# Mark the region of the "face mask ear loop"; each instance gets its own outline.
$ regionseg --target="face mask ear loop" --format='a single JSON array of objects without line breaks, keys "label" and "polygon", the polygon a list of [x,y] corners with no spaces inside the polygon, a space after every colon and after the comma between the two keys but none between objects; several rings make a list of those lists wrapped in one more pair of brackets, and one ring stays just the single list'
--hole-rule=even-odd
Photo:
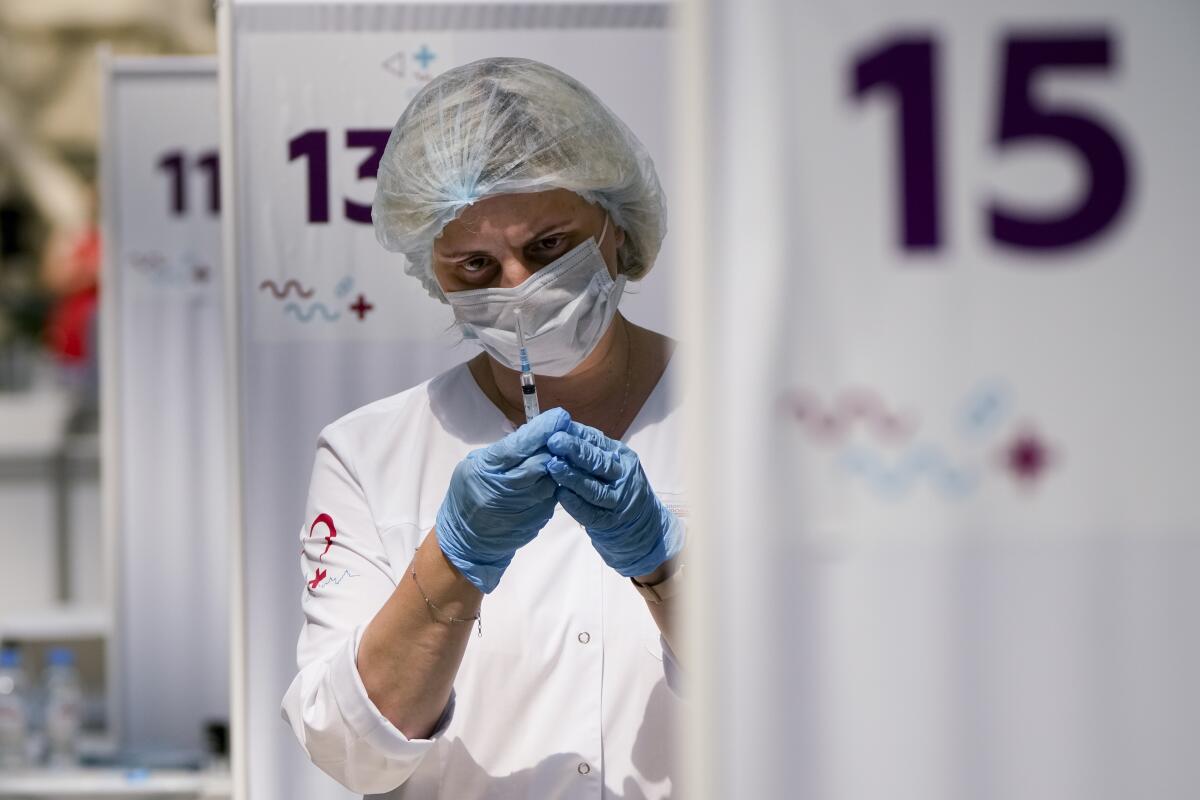
[{"label": "face mask ear loop", "polygon": [[597,247],[601,246],[606,235],[609,224],[610,215],[606,211],[605,221],[600,236],[596,239]]}]

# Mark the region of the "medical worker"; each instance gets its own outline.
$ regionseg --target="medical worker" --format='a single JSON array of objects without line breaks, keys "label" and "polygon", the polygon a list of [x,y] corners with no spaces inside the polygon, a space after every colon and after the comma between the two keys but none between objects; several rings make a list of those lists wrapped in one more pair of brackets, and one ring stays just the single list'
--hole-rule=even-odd
[{"label": "medical worker", "polygon": [[[673,623],[683,574],[686,508],[682,479],[680,409],[670,389],[676,366],[671,339],[628,322],[617,309],[626,281],[644,278],[655,262],[667,225],[664,199],[652,160],[632,132],[585,86],[554,68],[521,58],[491,58],[447,71],[421,89],[395,125],[380,164],[372,218],[381,245],[402,255],[435,302],[449,303],[462,334],[483,348],[479,355],[418,386],[362,407],[324,428],[318,442],[302,539],[304,625],[298,642],[298,671],[283,701],[283,714],[312,761],[351,790],[397,798],[499,799],[606,798],[653,800],[679,795],[672,718],[681,700]],[[514,320],[519,307],[543,413],[525,421]]]}]

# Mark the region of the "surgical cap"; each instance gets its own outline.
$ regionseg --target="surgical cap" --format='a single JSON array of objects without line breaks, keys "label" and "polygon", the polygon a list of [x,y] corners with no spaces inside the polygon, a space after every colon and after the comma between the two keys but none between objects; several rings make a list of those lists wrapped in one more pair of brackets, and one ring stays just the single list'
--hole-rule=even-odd
[{"label": "surgical cap", "polygon": [[404,271],[420,279],[431,296],[445,300],[432,272],[433,240],[470,204],[490,195],[564,188],[605,209],[626,235],[618,254],[619,270],[633,280],[643,277],[655,262],[666,228],[666,203],[651,157],[632,131],[584,85],[560,71],[537,61],[517,58],[488,58],[451,69],[433,79],[413,98],[393,128],[380,162],[372,215],[377,240],[388,250],[402,253],[409,259]]}]

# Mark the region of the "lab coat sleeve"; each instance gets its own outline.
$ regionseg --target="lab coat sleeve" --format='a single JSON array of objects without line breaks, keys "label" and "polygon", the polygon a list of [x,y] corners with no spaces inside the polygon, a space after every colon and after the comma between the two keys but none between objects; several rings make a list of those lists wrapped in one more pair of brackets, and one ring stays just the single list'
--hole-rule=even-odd
[{"label": "lab coat sleeve", "polygon": [[319,438],[301,536],[302,604],[304,620],[297,647],[298,672],[284,696],[281,711],[311,761],[350,790],[366,794],[387,792],[406,782],[449,724],[456,700],[453,694],[429,739],[409,739],[382,714],[368,696],[356,666],[358,647],[365,628],[395,589],[391,566],[367,501],[348,457],[335,434],[327,428]]}]

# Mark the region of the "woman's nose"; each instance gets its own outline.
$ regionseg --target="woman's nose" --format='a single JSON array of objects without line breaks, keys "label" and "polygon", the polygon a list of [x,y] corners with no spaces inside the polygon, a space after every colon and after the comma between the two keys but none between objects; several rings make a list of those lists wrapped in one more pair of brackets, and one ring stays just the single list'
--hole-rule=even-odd
[{"label": "woman's nose", "polygon": [[512,255],[501,260],[500,280],[497,286],[501,288],[512,288],[518,286],[540,269],[543,265],[529,259]]}]

